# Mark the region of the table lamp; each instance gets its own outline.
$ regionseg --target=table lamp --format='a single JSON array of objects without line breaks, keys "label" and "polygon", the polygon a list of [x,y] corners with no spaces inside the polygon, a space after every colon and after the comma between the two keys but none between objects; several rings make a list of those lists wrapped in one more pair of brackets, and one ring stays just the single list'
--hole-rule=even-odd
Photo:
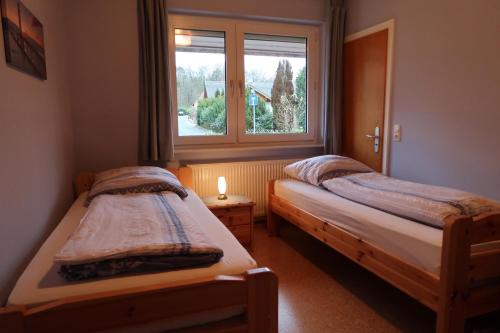
[{"label": "table lamp", "polygon": [[218,177],[218,189],[219,193],[218,198],[220,200],[226,200],[227,198],[226,192],[227,188],[226,180],[225,177],[221,176],[222,177]]}]

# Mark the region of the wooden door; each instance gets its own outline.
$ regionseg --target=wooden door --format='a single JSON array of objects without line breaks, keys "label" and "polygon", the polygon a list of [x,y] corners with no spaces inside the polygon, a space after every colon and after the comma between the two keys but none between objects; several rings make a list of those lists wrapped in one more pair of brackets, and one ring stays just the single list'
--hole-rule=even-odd
[{"label": "wooden door", "polygon": [[[343,97],[343,154],[360,161],[377,171],[382,172],[384,141],[384,119],[388,46],[389,29],[385,29],[344,43],[344,59],[343,78],[344,82]],[[375,130],[378,126],[378,152],[375,148]]]}]

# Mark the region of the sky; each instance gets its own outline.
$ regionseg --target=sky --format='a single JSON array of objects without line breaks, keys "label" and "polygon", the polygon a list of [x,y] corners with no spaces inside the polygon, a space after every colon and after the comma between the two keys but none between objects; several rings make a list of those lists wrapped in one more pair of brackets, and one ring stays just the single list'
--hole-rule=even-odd
[{"label": "sky", "polygon": [[[264,76],[269,77],[269,81],[273,79],[277,69],[279,60],[286,59],[291,63],[295,81],[297,73],[306,65],[306,58],[290,58],[266,56],[245,55],[245,71],[260,71]],[[195,71],[203,67],[207,68],[209,73],[218,67],[223,67],[225,62],[225,58],[224,54],[205,53],[183,52],[176,52],[176,66],[179,67],[190,68]]]}]

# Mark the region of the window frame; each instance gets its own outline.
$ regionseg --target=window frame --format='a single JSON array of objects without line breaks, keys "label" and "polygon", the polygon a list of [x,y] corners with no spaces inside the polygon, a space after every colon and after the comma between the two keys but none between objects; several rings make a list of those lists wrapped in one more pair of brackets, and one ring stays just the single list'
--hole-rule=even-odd
[{"label": "window frame", "polygon": [[[242,21],[236,25],[237,60],[241,60],[237,67],[237,76],[238,82],[242,81],[243,87],[245,83],[244,48],[244,37],[245,33],[250,33],[268,35],[274,35],[296,37],[307,37],[306,54],[307,80],[307,133],[273,134],[246,134],[246,103],[244,95],[239,95],[238,105],[244,105],[238,109],[238,141],[242,143],[271,142],[283,142],[296,141],[311,142],[316,138],[317,124],[318,87],[317,80],[319,76],[317,65],[320,59],[318,51],[319,47],[318,40],[319,29],[313,26],[293,24],[264,22],[256,25],[256,22]],[[317,59],[317,61],[310,61],[313,59]]]},{"label": "window frame", "polygon": [[[224,18],[174,14],[168,14],[168,21],[169,71],[172,113],[174,121],[172,125],[174,144],[178,147],[187,147],[195,145],[214,146],[236,146],[269,145],[284,144],[289,141],[295,144],[319,143],[320,115],[319,109],[320,103],[320,96],[319,85],[321,57],[319,35],[321,31],[320,26],[316,25],[281,23],[253,20],[239,20]],[[307,121],[308,127],[306,133],[275,134],[246,134],[246,126],[245,119],[246,107],[245,94],[240,91],[240,85],[244,89],[245,82],[244,69],[244,33],[250,33],[297,37],[307,37],[306,55],[307,77]],[[225,32],[226,82],[226,101],[227,135],[190,136],[180,136],[178,128],[178,117],[177,98],[175,29],[187,29],[217,31]]]},{"label": "window frame", "polygon": [[174,121],[172,125],[174,141],[174,145],[213,144],[234,143],[236,140],[236,115],[229,110],[237,109],[237,102],[232,94],[225,94],[226,102],[226,135],[190,136],[179,136],[178,124],[177,89],[175,51],[176,53],[175,36],[175,29],[186,29],[216,31],[221,31],[225,33],[226,93],[231,91],[231,82],[236,76],[236,66],[234,28],[234,24],[228,20],[215,18],[206,19],[202,17],[195,16],[173,15],[169,15],[168,43],[169,47],[170,83],[172,113]]}]

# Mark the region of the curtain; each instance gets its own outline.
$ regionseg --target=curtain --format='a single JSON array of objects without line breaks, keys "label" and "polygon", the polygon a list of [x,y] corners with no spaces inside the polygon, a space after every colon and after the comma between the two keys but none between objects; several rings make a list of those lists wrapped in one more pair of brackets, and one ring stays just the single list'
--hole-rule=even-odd
[{"label": "curtain", "polygon": [[325,154],[340,154],[342,147],[342,101],[343,57],[343,50],[345,27],[346,10],[344,0],[328,0],[329,10],[329,27],[328,31],[329,53],[328,52],[329,65],[327,70],[328,80],[327,96],[325,134]]},{"label": "curtain", "polygon": [[139,157],[141,164],[162,165],[174,159],[173,135],[172,128],[171,99],[169,85],[167,10],[165,0],[138,0],[139,49],[140,85],[139,126]]}]

